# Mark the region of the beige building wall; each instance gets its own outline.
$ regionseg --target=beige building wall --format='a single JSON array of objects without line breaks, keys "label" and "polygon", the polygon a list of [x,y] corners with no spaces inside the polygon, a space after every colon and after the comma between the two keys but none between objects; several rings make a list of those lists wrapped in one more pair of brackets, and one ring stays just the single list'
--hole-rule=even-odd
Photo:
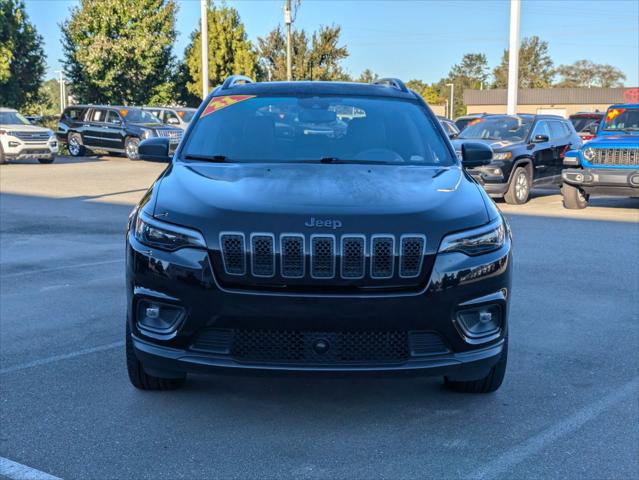
[{"label": "beige building wall", "polygon": [[[546,113],[552,113],[548,110],[556,110],[559,115],[564,112],[568,116],[578,112],[594,112],[598,110],[604,113],[609,106],[608,104],[587,104],[581,105],[567,104],[543,105],[518,105],[517,112],[535,114],[541,109]],[[506,105],[467,105],[467,110],[468,114],[481,113],[506,114]]]},{"label": "beige building wall", "polygon": [[442,116],[446,116],[445,107],[445,105],[433,105],[429,104],[429,106],[435,115]]}]

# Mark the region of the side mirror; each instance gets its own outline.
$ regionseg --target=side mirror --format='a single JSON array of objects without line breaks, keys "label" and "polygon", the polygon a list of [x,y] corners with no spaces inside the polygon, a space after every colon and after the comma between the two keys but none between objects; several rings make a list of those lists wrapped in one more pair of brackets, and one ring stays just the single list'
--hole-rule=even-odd
[{"label": "side mirror", "polygon": [[493,152],[491,147],[482,143],[463,143],[461,147],[462,155],[462,165],[466,168],[473,168],[487,165],[491,163],[493,156]]},{"label": "side mirror", "polygon": [[157,161],[170,162],[171,158],[169,155],[169,138],[165,137],[154,137],[141,142],[138,149],[139,158],[142,160]]},{"label": "side mirror", "polygon": [[167,120],[167,124],[174,125],[179,125],[179,120],[173,117],[169,117]]},{"label": "side mirror", "polygon": [[533,143],[544,143],[549,141],[549,137],[547,135],[539,134],[533,138]]}]

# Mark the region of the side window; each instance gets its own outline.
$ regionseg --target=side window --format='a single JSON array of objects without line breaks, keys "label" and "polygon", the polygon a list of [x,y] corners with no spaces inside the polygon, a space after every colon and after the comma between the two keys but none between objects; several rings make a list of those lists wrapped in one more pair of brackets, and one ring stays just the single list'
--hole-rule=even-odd
[{"label": "side window", "polygon": [[551,121],[550,123],[549,121],[551,133],[551,139],[555,140],[562,139],[566,136],[566,132],[563,127],[562,123],[558,121]]},{"label": "side window", "polygon": [[165,115],[164,122],[170,124],[180,124],[179,119],[175,113],[171,111],[167,110],[166,112],[165,110]]},{"label": "side window", "polygon": [[105,121],[105,117],[106,111],[104,110],[94,110],[92,114],[91,115],[90,121],[95,122],[103,122]]},{"label": "side window", "polygon": [[64,111],[64,117],[75,121],[81,119],[82,115],[84,112],[84,110],[80,108],[70,108]]},{"label": "side window", "polygon": [[545,135],[549,138],[551,137],[550,132],[550,130],[546,121],[539,121],[535,126],[532,136],[533,140],[537,135]]},{"label": "side window", "polygon": [[108,111],[107,114],[106,118],[106,122],[110,124],[119,124],[121,123],[121,119],[118,113],[114,111]]}]

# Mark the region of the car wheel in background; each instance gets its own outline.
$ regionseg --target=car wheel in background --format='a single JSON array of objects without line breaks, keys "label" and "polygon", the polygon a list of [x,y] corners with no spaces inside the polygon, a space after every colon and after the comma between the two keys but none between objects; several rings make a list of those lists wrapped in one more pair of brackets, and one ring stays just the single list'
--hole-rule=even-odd
[{"label": "car wheel in background", "polygon": [[587,207],[589,198],[589,194],[586,194],[578,188],[568,184],[564,183],[561,188],[561,191],[563,199],[563,204],[565,208],[570,209],[583,209]]},{"label": "car wheel in background", "polygon": [[131,160],[139,160],[139,155],[138,150],[140,141],[138,138],[132,137],[128,137],[125,142],[125,149],[127,157]]},{"label": "car wheel in background", "polygon": [[86,149],[82,144],[81,136],[77,133],[70,133],[68,137],[68,148],[69,152],[73,157],[77,157],[85,155]]},{"label": "car wheel in background", "polygon": [[133,347],[133,343],[129,326],[127,321],[126,332],[126,358],[128,375],[131,383],[135,387],[142,390],[173,390],[183,386],[187,375],[179,378],[163,378],[150,375],[145,372],[141,363],[137,358]]},{"label": "car wheel in background", "polygon": [[50,164],[54,162],[55,158],[56,157],[51,157],[53,158],[40,158],[38,159],[39,163],[44,164]]},{"label": "car wheel in background", "polygon": [[487,376],[478,380],[468,381],[457,381],[451,380],[447,377],[444,378],[446,388],[450,390],[462,393],[490,393],[496,391],[502,384],[505,374],[507,364],[508,348],[508,338],[506,335],[503,352],[500,359],[490,370]]},{"label": "car wheel in background", "polygon": [[528,200],[530,192],[530,176],[526,167],[517,167],[513,173],[509,187],[504,196],[506,203],[518,205],[526,203]]},{"label": "car wheel in background", "polygon": [[8,163],[8,162],[4,154],[4,152],[2,147],[0,144],[0,164],[4,164]]}]

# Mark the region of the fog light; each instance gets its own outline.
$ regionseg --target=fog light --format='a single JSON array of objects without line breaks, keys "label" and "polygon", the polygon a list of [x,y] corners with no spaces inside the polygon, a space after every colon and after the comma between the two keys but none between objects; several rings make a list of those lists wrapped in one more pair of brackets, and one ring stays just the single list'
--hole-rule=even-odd
[{"label": "fog light", "polygon": [[576,174],[575,176],[575,180],[578,182],[582,182],[584,180],[584,176],[581,174]]},{"label": "fog light", "polygon": [[9,142],[8,143],[9,147],[17,147],[21,144],[19,142],[11,141]]},{"label": "fog light", "polygon": [[143,299],[138,301],[136,312],[137,325],[140,330],[166,335],[174,332],[182,321],[186,310],[183,307],[175,305],[149,301]]},{"label": "fog light", "polygon": [[489,305],[485,306],[469,309],[459,311],[457,316],[459,325],[467,337],[474,339],[493,335],[499,332],[501,325],[501,307],[498,305]]}]

